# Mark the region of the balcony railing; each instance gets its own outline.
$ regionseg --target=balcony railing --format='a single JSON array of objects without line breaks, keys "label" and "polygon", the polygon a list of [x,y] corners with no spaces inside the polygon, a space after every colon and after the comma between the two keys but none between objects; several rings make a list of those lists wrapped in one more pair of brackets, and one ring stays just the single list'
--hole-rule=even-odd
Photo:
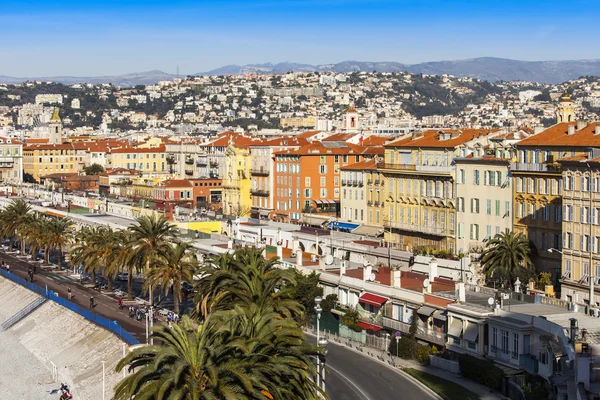
[{"label": "balcony railing", "polygon": [[[442,332],[438,332],[433,330],[426,329],[419,327],[416,334],[417,338],[433,343],[444,345],[446,340],[446,334]],[[382,322],[383,326],[404,333],[409,333],[410,324],[397,320],[387,317],[383,317]]]},{"label": "balcony railing", "polygon": [[194,160],[190,158],[188,159],[187,160],[186,158],[185,163],[189,165],[193,165],[194,164]]},{"label": "balcony railing", "polygon": [[4,161],[0,160],[0,168],[13,168],[14,164],[14,162],[12,161]]},{"label": "balcony railing", "polygon": [[185,174],[190,176],[194,174],[194,171],[192,170],[185,170]]},{"label": "balcony railing", "polygon": [[535,172],[560,172],[560,166],[555,164],[539,163],[513,163],[511,166],[511,171]]},{"label": "balcony railing", "polygon": [[450,173],[454,172],[454,167],[452,166],[441,166],[421,165],[416,165],[416,171],[429,172]]},{"label": "balcony railing", "polygon": [[207,161],[205,160],[199,160],[196,162],[196,166],[199,167],[206,167],[207,165]]},{"label": "balcony railing", "polygon": [[338,211],[334,208],[304,208],[301,213],[308,214],[336,214]]},{"label": "balcony railing", "polygon": [[350,181],[345,179],[344,179],[341,180],[341,185],[344,186],[350,185],[349,184]]},{"label": "balcony railing", "polygon": [[373,205],[374,204],[370,201],[367,201],[367,206],[369,207]]},{"label": "balcony railing", "polygon": [[438,236],[448,236],[452,234],[448,229],[442,227],[425,225],[415,224],[401,223],[403,222],[386,221],[383,225],[387,228],[392,228],[406,231],[417,232]]},{"label": "balcony railing", "polygon": [[378,186],[380,184],[380,180],[375,180],[374,183],[375,186]]},{"label": "balcony railing", "polygon": [[269,176],[270,172],[268,169],[261,168],[259,169],[253,169],[249,172],[251,172],[251,175],[260,176]]},{"label": "balcony railing", "polygon": [[212,167],[216,167],[220,164],[216,161],[210,161],[210,166]]},{"label": "balcony railing", "polygon": [[537,359],[535,359],[533,355],[527,354],[521,354],[519,357],[519,366],[528,372],[532,374],[537,374],[538,372],[539,363]]},{"label": "balcony railing", "polygon": [[269,190],[257,189],[252,189],[251,192],[252,195],[268,197],[270,195],[270,191]]}]

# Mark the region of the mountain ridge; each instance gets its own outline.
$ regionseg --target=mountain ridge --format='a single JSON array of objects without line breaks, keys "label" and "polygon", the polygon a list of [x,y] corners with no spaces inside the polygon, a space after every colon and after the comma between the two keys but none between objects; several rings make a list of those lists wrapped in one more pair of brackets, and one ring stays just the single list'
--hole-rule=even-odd
[{"label": "mountain ridge", "polygon": [[[237,75],[254,73],[261,74],[280,74],[288,72],[327,72],[348,73],[356,71],[373,72],[404,72],[434,74],[438,75],[447,74],[459,77],[468,77],[491,81],[528,81],[549,84],[556,84],[590,75],[600,76],[600,59],[541,61],[524,61],[493,57],[473,58],[408,64],[394,61],[384,61],[376,62],[351,60],[334,63],[314,65],[310,64],[289,62],[235,65],[231,64],[207,71],[193,74],[195,76]],[[0,75],[0,83],[15,84],[27,81],[49,81],[66,84],[85,83],[97,84],[108,83],[126,87],[154,84],[163,80],[172,80],[176,76],[159,70],[152,70],[125,74],[81,77],[69,76],[39,77],[15,77]]]}]

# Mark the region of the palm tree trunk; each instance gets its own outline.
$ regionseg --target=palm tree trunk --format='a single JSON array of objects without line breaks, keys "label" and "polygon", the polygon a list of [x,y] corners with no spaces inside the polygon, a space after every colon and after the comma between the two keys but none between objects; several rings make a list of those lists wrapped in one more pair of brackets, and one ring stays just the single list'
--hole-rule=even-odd
[{"label": "palm tree trunk", "polygon": [[180,303],[180,291],[176,290],[175,286],[173,286],[173,292],[174,310],[175,314],[179,315]]},{"label": "palm tree trunk", "polygon": [[48,265],[50,264],[49,257],[49,246],[46,246],[45,248],[45,252],[44,256],[45,260],[45,264]]},{"label": "palm tree trunk", "polygon": [[133,290],[132,281],[132,274],[133,270],[131,267],[128,272],[128,279],[127,277],[128,283],[128,299],[131,300],[133,299],[133,295],[132,294]]},{"label": "palm tree trunk", "polygon": [[96,283],[96,273],[95,269],[92,269],[92,284],[95,285]]},{"label": "palm tree trunk", "polygon": [[[149,301],[151,307],[153,304],[153,288],[151,284],[149,286]],[[150,260],[147,260],[146,265],[145,278],[145,280],[147,276],[150,268]]]},{"label": "palm tree trunk", "polygon": [[62,262],[61,264],[62,254],[62,246],[60,243],[58,246],[58,258],[57,265],[60,270],[62,264]]},{"label": "palm tree trunk", "polygon": [[108,276],[106,276],[107,281],[108,291],[111,292],[113,291],[113,286],[112,277]]}]

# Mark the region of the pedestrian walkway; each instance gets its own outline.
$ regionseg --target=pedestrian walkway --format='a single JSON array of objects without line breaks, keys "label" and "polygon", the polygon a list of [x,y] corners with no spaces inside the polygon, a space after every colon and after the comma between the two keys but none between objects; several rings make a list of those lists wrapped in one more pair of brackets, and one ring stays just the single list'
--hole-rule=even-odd
[{"label": "pedestrian walkway", "polygon": [[[414,360],[407,360],[388,355],[385,351],[367,346],[361,343],[337,336],[333,343],[346,347],[366,356],[376,359],[383,363],[386,363],[391,368],[398,368],[400,369],[411,368],[434,375],[457,384],[478,395],[481,400],[502,400],[508,398],[498,393],[493,391],[487,387],[478,383],[451,372],[430,366],[424,365]],[[328,336],[331,342],[331,335],[321,331],[321,335]],[[316,334],[315,329],[310,329],[306,333]]]},{"label": "pedestrian walkway", "polygon": [[[57,294],[64,299],[68,299],[67,292],[70,287],[72,295],[70,301],[74,304],[87,309],[89,308],[89,299],[93,294],[95,306],[93,312],[112,321],[116,321],[124,329],[131,334],[138,340],[143,343],[146,341],[146,333],[145,321],[136,321],[135,319],[129,318],[127,309],[120,310],[117,303],[113,298],[94,289],[86,287],[77,282],[70,279],[67,272],[63,275],[55,271],[47,272],[38,267],[38,272],[34,276],[34,284],[42,287],[46,287]],[[0,260],[3,260],[10,265],[10,273],[15,275],[25,280],[29,280],[28,271],[33,265],[26,261],[0,251]],[[62,279],[55,279],[58,274]]]}]

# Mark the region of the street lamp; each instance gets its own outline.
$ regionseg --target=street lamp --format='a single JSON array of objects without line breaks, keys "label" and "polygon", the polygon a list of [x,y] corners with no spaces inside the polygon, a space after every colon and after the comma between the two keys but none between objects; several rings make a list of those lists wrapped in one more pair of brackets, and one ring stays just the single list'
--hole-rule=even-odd
[{"label": "street lamp", "polygon": [[324,337],[319,339],[317,343],[319,348],[323,348],[323,352],[318,355],[318,359],[320,359],[322,355],[323,357],[322,362],[322,366],[321,370],[320,379],[321,384],[320,387],[324,394],[326,389],[325,384],[325,368],[327,352],[327,349],[326,349],[328,342],[327,338]]},{"label": "street lamp", "polygon": [[[320,305],[322,301],[322,296],[318,296],[314,298],[315,305],[314,309],[316,313],[317,334],[316,332],[317,338],[317,343],[319,346],[320,336],[320,318],[322,313],[322,309]],[[321,387],[320,380],[321,379],[320,372],[320,360],[318,355],[316,362],[317,373],[316,382],[318,387]]]},{"label": "street lamp", "polygon": [[562,256],[563,252],[555,248],[550,248],[546,250],[548,251],[547,252],[551,254],[555,252],[561,254]]}]

